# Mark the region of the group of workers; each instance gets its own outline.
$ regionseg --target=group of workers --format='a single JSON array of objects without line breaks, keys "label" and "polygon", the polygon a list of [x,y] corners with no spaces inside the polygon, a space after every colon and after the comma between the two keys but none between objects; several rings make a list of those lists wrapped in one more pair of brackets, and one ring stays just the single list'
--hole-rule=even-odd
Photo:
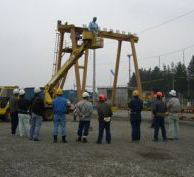
[{"label": "group of workers", "polygon": [[[13,95],[10,100],[11,129],[12,135],[15,135],[18,124],[19,124],[19,136],[28,136],[29,140],[40,141],[39,136],[43,118],[45,108],[44,107],[44,101],[40,95],[41,91],[40,87],[34,87],[34,97],[30,101],[25,98],[25,90],[21,89],[22,90],[14,89],[13,91]],[[163,96],[162,92],[156,92],[156,99],[152,109],[152,112],[154,116],[153,122],[154,124],[154,141],[158,141],[159,128],[161,129],[163,141],[170,140],[178,140],[179,125],[178,122],[181,110],[181,106],[179,100],[176,96],[176,90],[171,90],[169,94],[171,97],[167,103],[163,100]],[[56,92],[57,97],[53,99],[53,111],[54,115],[53,120],[53,142],[56,143],[58,139],[59,129],[59,125],[61,128],[62,143],[66,143],[67,142],[66,138],[67,134],[66,121],[66,115],[68,111],[68,101],[62,96],[63,92],[60,88]],[[76,113],[79,119],[79,122],[76,141],[86,143],[88,142],[87,137],[89,133],[90,123],[93,111],[93,107],[91,102],[89,100],[89,93],[85,91],[82,95],[83,99],[76,104]],[[98,137],[96,143],[98,144],[102,144],[104,130],[106,130],[106,140],[108,144],[111,144],[111,132],[110,130],[112,113],[111,106],[107,103],[104,95],[99,95],[99,101],[97,104],[97,109],[99,126],[99,130]],[[143,108],[143,101],[139,98],[139,94],[137,90],[134,90],[132,94],[132,98],[128,105],[130,111],[131,135],[131,141],[139,141],[141,136],[141,121],[142,119],[141,112]],[[169,134],[167,139],[167,135],[165,125],[165,118],[167,115],[169,118]]]},{"label": "group of workers", "polygon": [[11,120],[11,131],[12,135],[16,135],[16,130],[19,123],[19,135],[22,136],[28,136],[30,140],[39,141],[39,134],[44,112],[44,101],[40,95],[41,91],[40,87],[35,87],[34,90],[34,97],[30,100],[26,99],[25,94],[26,94],[24,89],[14,89],[13,91],[13,95],[10,99],[9,104]]},{"label": "group of workers", "polygon": [[[30,101],[25,98],[25,90],[13,89],[13,95],[10,99],[9,104],[10,104],[11,126],[11,131],[12,135],[16,135],[16,130],[19,123],[19,136],[25,136],[29,137],[29,140],[39,141],[39,135],[44,113],[45,108],[44,107],[44,101],[40,95],[41,91],[40,87],[34,87],[34,97]],[[56,92],[57,97],[53,99],[53,111],[54,115],[53,120],[53,142],[56,143],[58,139],[59,129],[59,125],[61,128],[62,143],[66,143],[67,142],[66,138],[67,134],[66,121],[66,115],[68,111],[68,100],[62,96],[63,92],[60,88]],[[91,118],[93,112],[93,108],[92,104],[89,100],[89,93],[85,91],[82,95],[83,99],[76,104],[76,112],[79,119],[78,131],[77,132],[78,137],[76,141],[86,143],[88,142],[87,137],[89,133],[90,124]],[[108,144],[112,143],[111,142],[110,125],[112,113],[110,105],[105,102],[105,96],[100,94],[99,101],[97,108],[99,119],[99,134],[97,140],[97,144],[102,144],[104,128],[106,131],[106,139]]]},{"label": "group of workers", "polygon": [[[168,139],[171,140],[177,140],[179,139],[178,135],[179,131],[179,119],[181,111],[181,107],[179,99],[176,96],[176,91],[172,89],[169,93],[170,97],[171,97],[167,103],[163,100],[164,96],[162,92],[157,92],[156,95],[156,99],[154,104],[152,108],[153,119],[154,137],[153,141],[157,142],[158,140],[159,129],[161,129],[163,141],[165,141]],[[132,141],[139,141],[140,139],[140,132],[141,116],[141,112],[143,108],[143,102],[139,97],[138,91],[136,90],[132,92],[133,98],[130,102],[128,106],[130,110],[130,119],[132,130]],[[165,126],[165,117],[167,117],[168,115],[169,121],[169,134],[167,139],[167,134]]]}]

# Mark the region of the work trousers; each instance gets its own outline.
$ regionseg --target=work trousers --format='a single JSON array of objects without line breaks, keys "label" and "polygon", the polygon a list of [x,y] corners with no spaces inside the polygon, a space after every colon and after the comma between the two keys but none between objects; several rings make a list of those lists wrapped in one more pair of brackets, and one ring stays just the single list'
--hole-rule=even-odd
[{"label": "work trousers", "polygon": [[79,137],[84,136],[82,137],[87,137],[89,132],[90,122],[91,121],[87,121],[81,120],[80,122],[79,120],[79,125],[77,134],[78,134]]},{"label": "work trousers", "polygon": [[59,125],[61,128],[61,132],[62,136],[66,136],[67,135],[66,124],[66,114],[58,115],[60,114],[54,114],[53,125],[54,123],[53,132],[53,136],[58,136],[59,130]]},{"label": "work trousers", "polygon": [[21,136],[25,136],[23,135],[29,136],[29,132],[30,128],[29,120],[30,118],[28,114],[19,114],[21,113],[18,114],[19,120],[19,135]]},{"label": "work trousers", "polygon": [[140,140],[141,132],[140,134],[140,129],[141,119],[137,119],[137,120],[132,119],[130,120],[131,124],[132,131],[131,135],[132,137],[132,141],[136,141]]},{"label": "work trousers", "polygon": [[18,124],[18,112],[12,112],[10,113],[11,119],[11,132],[14,136],[15,135]]},{"label": "work trousers", "polygon": [[164,117],[161,117],[155,116],[154,125],[154,131],[155,129],[154,134],[154,140],[157,141],[158,139],[159,130],[161,127],[161,129],[163,140],[166,140],[167,137],[166,136],[165,120]]},{"label": "work trousers", "polygon": [[107,143],[111,143],[111,139],[110,126],[110,122],[106,122],[102,120],[103,121],[99,121],[99,131],[97,143],[101,144],[103,139],[104,128],[106,131],[106,139]]},{"label": "work trousers", "polygon": [[169,118],[169,138],[174,138],[172,139],[177,138],[178,138],[179,128],[179,122],[178,113],[171,113],[170,117]]},{"label": "work trousers", "polygon": [[37,139],[39,138],[39,134],[42,123],[42,116],[32,113],[32,115],[30,121],[30,131],[29,138],[32,139]]}]

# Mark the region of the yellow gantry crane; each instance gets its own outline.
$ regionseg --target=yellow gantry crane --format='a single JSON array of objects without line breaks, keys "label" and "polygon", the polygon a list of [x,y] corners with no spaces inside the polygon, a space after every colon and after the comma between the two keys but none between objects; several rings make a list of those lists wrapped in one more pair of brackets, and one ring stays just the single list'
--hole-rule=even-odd
[{"label": "yellow gantry crane", "polygon": [[[114,33],[111,29],[110,31],[102,30],[104,31],[99,31],[98,36],[94,35],[92,32],[88,31],[88,27],[77,27],[72,24],[67,24],[67,22],[63,25],[61,21],[58,21],[57,27],[58,35],[59,33],[58,39],[59,39],[58,43],[56,63],[54,63],[54,71],[52,79],[46,84],[45,89],[45,102],[48,108],[48,117],[50,114],[49,109],[52,104],[52,92],[58,88],[63,88],[69,69],[74,65],[75,72],[77,91],[77,97],[78,101],[82,99],[81,94],[85,91],[86,83],[87,71],[88,57],[89,49],[103,48],[103,38],[114,40],[117,40],[118,42],[116,61],[115,68],[115,75],[113,83],[113,87],[112,98],[111,103],[113,107],[115,106],[116,90],[118,77],[120,58],[121,52],[122,42],[130,42],[132,51],[133,58],[135,69],[137,84],[140,97],[142,98],[142,89],[141,82],[139,74],[139,70],[135,46],[139,39],[136,35],[130,34],[126,34]],[[65,34],[70,34],[70,38],[72,46],[70,47],[65,46]],[[84,66],[79,66],[78,59],[85,53]],[[62,64],[62,59],[65,54],[70,54],[70,57],[66,60],[64,64]],[[83,76],[82,85],[81,85],[79,69],[83,69]],[[78,45],[78,41],[81,37],[82,43]]]},{"label": "yellow gantry crane", "polygon": [[[69,70],[73,65],[77,66],[76,64],[78,59],[85,53],[86,56],[88,56],[88,49],[92,49],[103,48],[103,39],[99,37],[97,37],[91,32],[86,28],[80,33],[82,40],[82,44],[78,46],[77,44],[76,46],[75,40],[72,40],[72,45],[74,41],[74,46],[70,49],[69,49],[71,52],[70,56],[63,65],[61,65],[62,51],[65,51],[66,49],[63,49],[63,44],[61,43],[60,44],[58,57],[57,68],[56,72],[48,83],[46,84],[45,89],[45,94],[46,112],[46,116],[45,114],[47,120],[52,119],[52,110],[51,112],[52,104],[52,96],[56,89],[60,87],[63,88],[67,74]],[[73,25],[66,25],[65,28],[67,31],[68,29],[71,31],[71,35],[72,35],[71,39],[75,39],[75,26]],[[78,98],[80,101],[81,97],[81,93]],[[62,32],[61,38],[63,39],[63,34]],[[62,42],[64,40],[59,40]],[[85,68],[88,65],[86,64]],[[85,87],[82,89],[85,90]],[[85,77],[86,79],[86,75],[85,73]],[[75,73],[78,74],[78,72]]]}]

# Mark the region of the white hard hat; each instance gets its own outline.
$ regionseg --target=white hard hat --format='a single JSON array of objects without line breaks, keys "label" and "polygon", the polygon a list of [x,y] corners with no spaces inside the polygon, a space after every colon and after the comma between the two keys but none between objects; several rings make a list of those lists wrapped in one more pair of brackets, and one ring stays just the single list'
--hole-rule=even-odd
[{"label": "white hard hat", "polygon": [[19,94],[20,96],[25,94],[25,89],[24,91],[23,89],[19,91]]},{"label": "white hard hat", "polygon": [[14,95],[18,95],[19,93],[19,89],[14,89],[13,92]]},{"label": "white hard hat", "polygon": [[40,93],[41,91],[42,90],[38,87],[35,87],[34,89],[34,93]]},{"label": "white hard hat", "polygon": [[176,91],[174,90],[172,90],[168,93],[172,96],[176,96]]},{"label": "white hard hat", "polygon": [[82,97],[84,97],[82,98],[89,97],[89,93],[87,92],[83,92]]}]

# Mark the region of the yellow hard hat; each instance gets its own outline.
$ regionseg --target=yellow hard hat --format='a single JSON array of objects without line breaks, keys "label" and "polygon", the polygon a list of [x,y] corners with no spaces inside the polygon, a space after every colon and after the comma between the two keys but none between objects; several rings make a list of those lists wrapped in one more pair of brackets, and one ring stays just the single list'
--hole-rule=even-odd
[{"label": "yellow hard hat", "polygon": [[57,89],[56,94],[58,95],[62,95],[63,94],[63,90],[61,89]]},{"label": "yellow hard hat", "polygon": [[132,96],[138,96],[139,94],[140,93],[136,90],[135,89],[132,93]]}]

